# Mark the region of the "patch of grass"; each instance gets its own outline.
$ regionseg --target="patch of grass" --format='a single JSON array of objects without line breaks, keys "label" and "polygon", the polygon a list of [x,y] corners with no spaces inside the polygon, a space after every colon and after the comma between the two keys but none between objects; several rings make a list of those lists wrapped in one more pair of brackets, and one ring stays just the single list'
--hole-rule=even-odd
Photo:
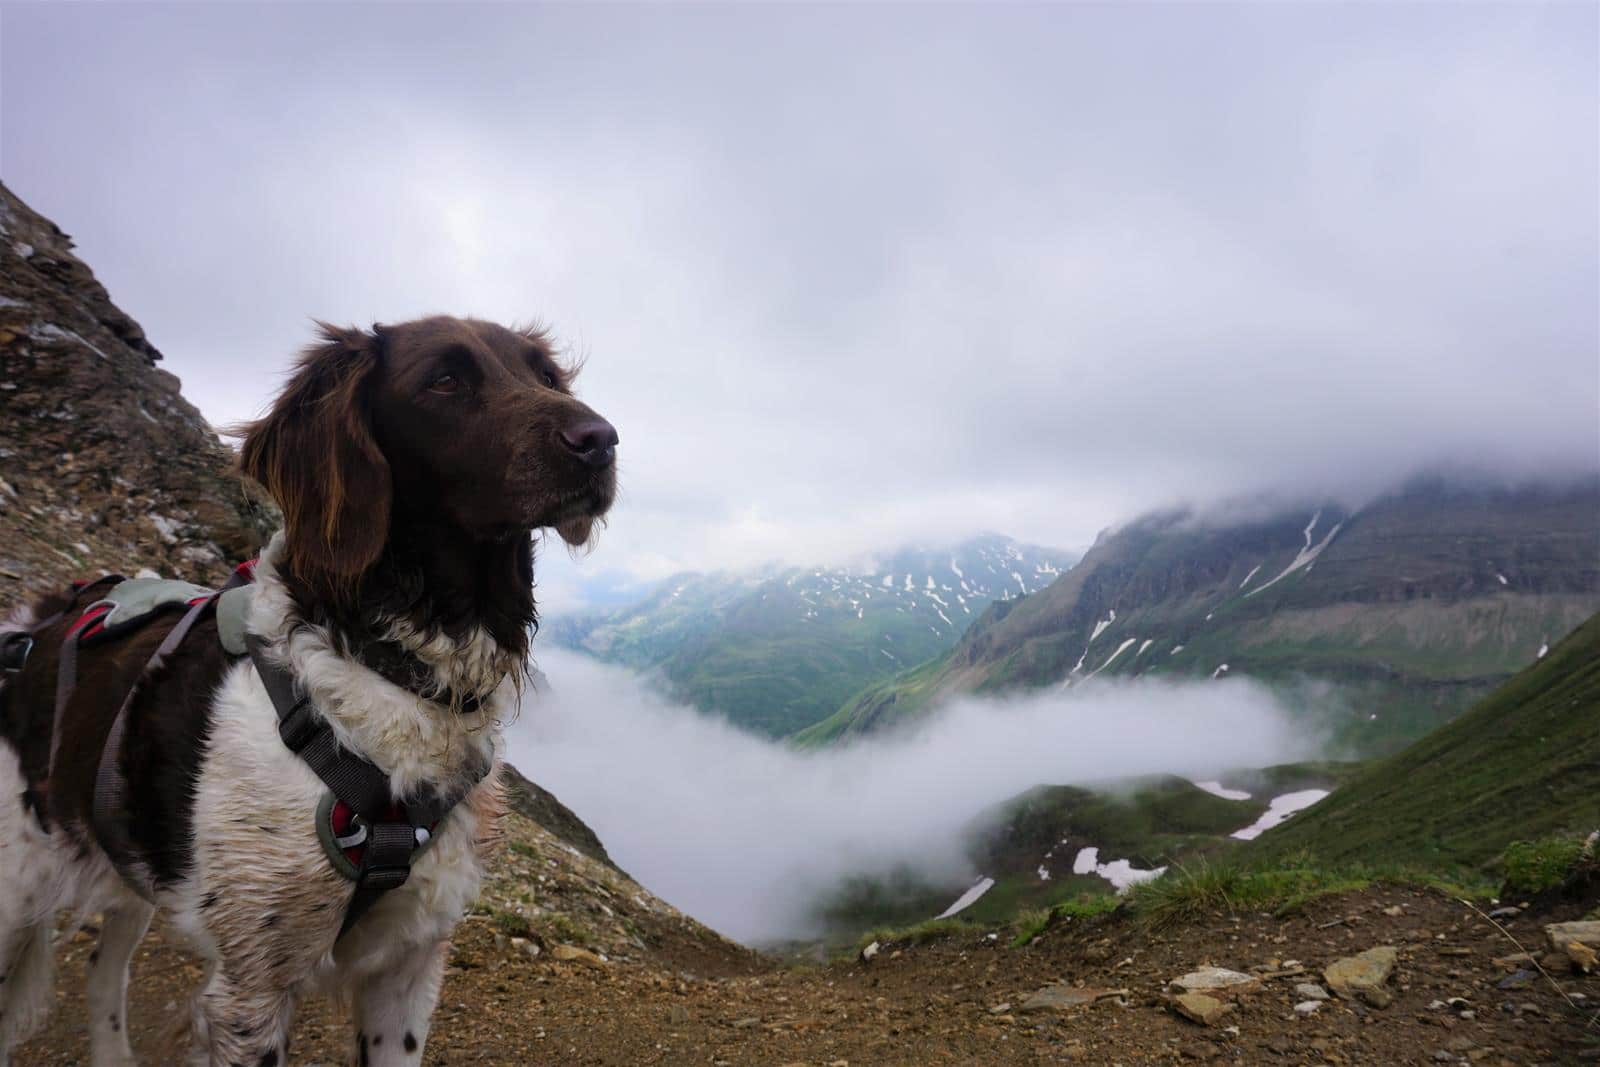
[{"label": "patch of grass", "polygon": [[591,946],[595,940],[587,929],[564,914],[552,912],[542,917],[542,924],[551,935],[553,940],[585,947]]},{"label": "patch of grass", "polygon": [[490,919],[500,931],[508,936],[529,938],[533,932],[527,918],[515,912],[497,908],[489,908],[488,915]]},{"label": "patch of grass", "polygon": [[508,846],[509,851],[516,855],[535,860],[540,858],[539,853],[534,847],[523,842],[511,841]]},{"label": "patch of grass", "polygon": [[1046,908],[1031,909],[1020,914],[1014,922],[1015,934],[1010,944],[1012,948],[1021,948],[1029,944],[1048,928],[1061,922],[1077,919],[1086,919],[1108,914],[1122,905],[1123,899],[1111,894],[1087,894],[1072,899],[1058,902]]},{"label": "patch of grass", "polygon": [[1052,912],[1051,908],[1038,908],[1025,911],[1018,915],[1015,924],[1015,934],[1010,944],[1010,948],[1020,948],[1027,945],[1044,932],[1049,925]]},{"label": "patch of grass", "polygon": [[909,927],[883,927],[871,930],[858,939],[856,946],[857,953],[875,941],[881,944],[916,945],[950,937],[980,932],[982,927],[957,918],[927,920]]},{"label": "patch of grass", "polygon": [[1576,868],[1583,856],[1583,838],[1557,835],[1534,840],[1512,842],[1505,850],[1505,884],[1511,891],[1531,895],[1561,884],[1565,877]]},{"label": "patch of grass", "polygon": [[1084,894],[1072,900],[1059,902],[1051,908],[1051,912],[1057,919],[1084,919],[1097,917],[1114,911],[1123,904],[1123,899],[1113,894]]},{"label": "patch of grass", "polygon": [[1359,890],[1377,883],[1427,885],[1461,898],[1488,898],[1495,887],[1480,879],[1446,877],[1437,873],[1401,867],[1361,867],[1320,868],[1306,864],[1253,869],[1231,865],[1207,863],[1203,858],[1191,866],[1174,864],[1164,876],[1135,886],[1127,899],[1138,921],[1152,930],[1164,930],[1182,926],[1218,913],[1234,913],[1250,910],[1286,915],[1317,898],[1331,894]]}]

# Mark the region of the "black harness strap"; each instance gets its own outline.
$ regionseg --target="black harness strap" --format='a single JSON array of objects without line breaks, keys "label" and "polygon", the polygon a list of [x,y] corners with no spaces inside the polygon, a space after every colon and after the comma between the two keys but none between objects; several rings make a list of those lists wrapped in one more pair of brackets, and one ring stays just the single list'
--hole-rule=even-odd
[{"label": "black harness strap", "polygon": [[[51,722],[51,735],[48,755],[45,804],[52,816],[58,818],[59,808],[54,799],[56,791],[51,787],[57,771],[59,747],[63,731],[62,726],[68,704],[76,686],[78,642],[77,634],[69,628],[59,649],[54,712]],[[122,716],[119,709],[118,720]]]},{"label": "black harness strap", "polygon": [[[31,800],[35,816],[46,833],[50,832],[50,805],[49,780],[55,769],[63,711],[76,683],[76,635],[70,626],[59,655],[55,705],[50,725],[50,743],[42,782],[29,781],[24,792],[25,807]],[[21,673],[35,644],[35,636],[67,616],[74,610],[79,597],[86,592],[104,585],[114,585],[125,580],[122,575],[108,574],[94,580],[73,584],[63,594],[67,601],[65,607],[23,629],[0,632],[0,659],[5,673]],[[21,744],[32,724],[30,720],[23,720],[18,725],[17,743]],[[42,800],[34,789],[36,785],[43,794]]]},{"label": "black harness strap", "polygon": [[487,762],[475,769],[468,784],[453,794],[444,796],[430,789],[396,804],[388,775],[362,756],[341,747],[332,728],[289,672],[266,655],[267,643],[253,632],[244,638],[250,658],[277,712],[280,736],[287,747],[304,761],[323,782],[337,800],[346,804],[368,831],[353,895],[340,930],[340,937],[387,891],[403,885],[409,876],[414,852],[431,833],[433,827],[491,770]]},{"label": "black harness strap", "polygon": [[[66,590],[67,606],[49,616],[22,629],[0,631],[0,674],[18,674],[23,670],[36,643],[36,635],[65,617],[75,604],[77,596],[89,586],[79,587],[75,586]],[[51,722],[51,738],[42,780],[35,777],[23,761],[24,790],[22,798],[25,811],[31,809],[42,830],[46,833],[52,831],[48,809],[48,779],[52,769],[57,742],[61,704],[58,676],[58,699]],[[13,738],[20,754],[25,751],[24,743],[34,724],[31,717],[19,716],[9,724],[8,688],[0,676],[0,729],[8,728],[14,731]],[[116,576],[106,576],[101,583]]]}]

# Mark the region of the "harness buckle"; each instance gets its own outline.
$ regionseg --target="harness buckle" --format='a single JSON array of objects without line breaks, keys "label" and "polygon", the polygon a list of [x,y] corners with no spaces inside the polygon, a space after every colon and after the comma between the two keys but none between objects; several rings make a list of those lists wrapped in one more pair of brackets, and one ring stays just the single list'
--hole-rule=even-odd
[{"label": "harness buckle", "polygon": [[365,889],[388,890],[400,887],[408,880],[410,866],[397,866],[375,867],[369,866],[362,871],[358,886]]},{"label": "harness buckle", "polygon": [[298,754],[312,742],[322,725],[320,720],[313,712],[313,706],[308,696],[302,696],[287,715],[283,716],[279,722],[280,737],[287,748]]},{"label": "harness buckle", "polygon": [[340,849],[347,850],[362,845],[367,841],[369,834],[365,821],[361,819],[360,814],[351,814],[350,827],[351,832],[343,836],[335,836],[334,840]]},{"label": "harness buckle", "polygon": [[414,828],[406,822],[382,822],[372,825],[358,883],[362,888],[391,889],[403,885],[409,876],[412,856],[415,845]]},{"label": "harness buckle", "polygon": [[0,669],[7,673],[19,673],[23,668],[35,644],[35,639],[31,634],[19,631],[0,634]]}]

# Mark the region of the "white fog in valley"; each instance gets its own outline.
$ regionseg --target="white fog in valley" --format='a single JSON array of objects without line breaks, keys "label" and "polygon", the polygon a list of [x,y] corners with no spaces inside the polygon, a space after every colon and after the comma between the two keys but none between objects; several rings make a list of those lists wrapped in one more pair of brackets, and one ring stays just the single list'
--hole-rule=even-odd
[{"label": "white fog in valley", "polygon": [[1039,783],[1072,783],[1167,772],[1205,779],[1231,768],[1264,766],[1307,757],[1317,748],[1305,727],[1265,689],[1242,679],[1213,683],[1118,683],[999,701],[968,699],[954,704],[915,731],[821,752],[803,753],[769,742],[662,698],[630,672],[547,646],[538,657],[549,684],[526,698],[520,718],[507,732],[508,756],[519,769],[551,791],[594,829],[619,865],[668,902],[736,939],[754,944],[809,934],[809,908],[845,876],[888,872],[901,865],[958,883],[973,874],[960,853],[961,830],[981,810]]}]

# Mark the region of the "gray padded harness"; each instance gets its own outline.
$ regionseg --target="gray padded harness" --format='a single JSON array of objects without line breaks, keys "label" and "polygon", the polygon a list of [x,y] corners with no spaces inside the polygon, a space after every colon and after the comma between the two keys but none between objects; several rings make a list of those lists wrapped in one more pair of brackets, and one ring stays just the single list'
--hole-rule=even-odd
[{"label": "gray padded harness", "polygon": [[[183,611],[120,704],[107,735],[97,770],[91,816],[94,834],[112,856],[134,854],[128,829],[127,784],[120,758],[130,707],[153,668],[175,653],[195,624],[215,611],[221,646],[232,656],[248,655],[274,706],[282,742],[314,771],[329,790],[315,813],[318,837],[334,868],[357,885],[340,929],[340,937],[386,892],[406,883],[414,860],[431,841],[438,824],[491,771],[491,762],[482,760],[456,789],[442,794],[431,789],[395,801],[388,776],[360,754],[341,747],[332,728],[289,671],[270,654],[268,644],[246,628],[253,589],[251,565],[240,566],[220,593],[177,580],[106,578],[72,587],[72,598],[93,585],[107,585],[107,594],[84,610],[62,640],[56,683],[56,696],[48,768],[54,772],[63,716],[76,685],[78,644],[83,633],[92,632],[94,640],[112,639],[141,627],[164,612]],[[24,630],[0,632],[0,671],[20,672],[38,632],[66,616],[69,608]],[[153,903],[156,888],[136,863],[119,872],[134,890]],[[41,827],[49,832],[47,814],[39,811]]]}]

